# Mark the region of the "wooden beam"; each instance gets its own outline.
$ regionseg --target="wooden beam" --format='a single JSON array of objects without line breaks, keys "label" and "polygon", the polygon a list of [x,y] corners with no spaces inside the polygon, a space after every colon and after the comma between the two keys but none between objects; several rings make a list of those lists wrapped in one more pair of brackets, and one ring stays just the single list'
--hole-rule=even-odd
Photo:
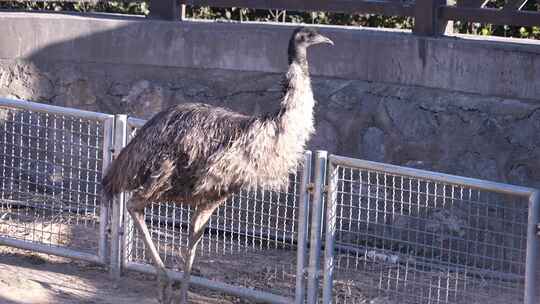
[{"label": "wooden beam", "polygon": [[460,7],[479,8],[484,7],[487,3],[490,0],[457,0],[457,6]]},{"label": "wooden beam", "polygon": [[443,34],[446,30],[447,24],[446,20],[441,20],[439,17],[439,8],[444,5],[446,5],[446,0],[416,0],[415,11],[415,18],[413,32],[416,34],[421,35],[434,36]]},{"label": "wooden beam", "polygon": [[171,21],[180,20],[181,14],[181,8],[179,0],[150,0],[150,11],[149,18],[158,19],[169,20]]},{"label": "wooden beam", "polygon": [[527,3],[528,0],[508,0],[506,4],[503,6],[503,10],[507,10],[505,11],[512,10],[521,10],[523,6]]},{"label": "wooden beam", "polygon": [[479,9],[477,8],[442,7],[439,9],[441,18],[445,20],[456,20],[468,22],[480,22],[504,25],[527,26],[540,26],[540,13],[532,11],[503,11],[498,9],[484,8]]},{"label": "wooden beam", "polygon": [[188,5],[220,7],[238,7],[260,9],[273,9],[297,11],[319,11],[349,13],[368,13],[395,16],[413,16],[413,6],[399,2],[388,0],[335,0],[331,1],[325,0],[230,0],[226,1],[220,0],[180,0],[180,3]]}]

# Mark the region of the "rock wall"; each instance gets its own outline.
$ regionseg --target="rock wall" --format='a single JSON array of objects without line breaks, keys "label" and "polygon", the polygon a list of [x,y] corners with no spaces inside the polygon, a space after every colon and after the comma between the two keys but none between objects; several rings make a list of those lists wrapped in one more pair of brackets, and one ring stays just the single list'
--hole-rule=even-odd
[{"label": "rock wall", "polygon": [[[522,185],[540,187],[540,105],[537,101],[488,96],[422,87],[326,77],[314,77],[313,86],[318,104],[316,110],[317,133],[308,146],[312,149],[322,149],[342,155]],[[37,101],[57,105],[110,113],[128,113],[137,117],[148,118],[160,110],[174,104],[186,102],[203,102],[226,107],[250,114],[257,114],[276,109],[280,95],[281,74],[262,72],[236,71],[217,69],[202,69],[121,64],[53,62],[46,60],[0,60],[0,96]]]}]

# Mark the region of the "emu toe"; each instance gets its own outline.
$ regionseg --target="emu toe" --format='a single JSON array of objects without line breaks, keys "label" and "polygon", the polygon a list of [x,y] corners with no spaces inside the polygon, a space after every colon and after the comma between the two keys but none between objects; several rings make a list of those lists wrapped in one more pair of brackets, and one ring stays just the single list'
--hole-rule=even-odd
[{"label": "emu toe", "polygon": [[173,293],[172,282],[160,282],[159,287],[159,291],[158,302],[161,304],[172,304],[173,297]]}]

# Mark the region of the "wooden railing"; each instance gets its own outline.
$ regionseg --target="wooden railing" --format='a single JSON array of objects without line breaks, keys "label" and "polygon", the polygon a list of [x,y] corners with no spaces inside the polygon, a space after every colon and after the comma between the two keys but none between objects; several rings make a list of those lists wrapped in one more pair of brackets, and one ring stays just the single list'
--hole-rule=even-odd
[{"label": "wooden railing", "polygon": [[[240,7],[258,9],[279,9],[295,11],[319,11],[349,13],[368,13],[392,16],[407,16],[414,17],[415,21],[413,30],[414,34],[434,36],[444,33],[448,21],[479,22],[506,25],[531,26],[540,26],[540,11],[525,11],[521,10],[528,0],[508,0],[502,9],[485,8],[487,0],[458,0],[455,6],[448,5],[446,0],[418,0],[414,1],[392,0],[179,0],[151,0],[151,8],[163,7],[163,17],[179,18],[183,15],[175,13],[182,11],[182,7],[189,5],[219,7]],[[176,15],[170,15],[173,11]]]},{"label": "wooden railing", "polygon": [[[413,34],[433,36],[444,33],[449,21],[478,22],[502,25],[529,26],[540,26],[540,11],[522,11],[523,6],[529,1],[536,1],[540,8],[540,0],[506,0],[506,4],[501,8],[497,9],[484,7],[489,0],[457,0],[457,5],[449,5],[446,0],[150,0],[150,17],[167,20],[181,20],[185,17],[185,5],[220,7],[236,7],[256,9],[274,9],[296,11],[323,11],[327,12],[379,14],[390,16],[408,16],[414,18]],[[98,2],[103,0],[76,0],[80,2]],[[63,0],[67,2],[72,0]]]},{"label": "wooden railing", "polygon": [[[485,7],[487,0],[459,0],[457,6],[444,6],[440,8],[439,17],[443,20],[456,20],[468,22],[478,22],[498,24],[508,25],[531,26],[540,26],[540,12],[528,11],[522,11],[523,6],[527,3],[527,0],[508,0],[502,9],[486,8]],[[537,2],[540,7],[540,1],[537,1]]]}]

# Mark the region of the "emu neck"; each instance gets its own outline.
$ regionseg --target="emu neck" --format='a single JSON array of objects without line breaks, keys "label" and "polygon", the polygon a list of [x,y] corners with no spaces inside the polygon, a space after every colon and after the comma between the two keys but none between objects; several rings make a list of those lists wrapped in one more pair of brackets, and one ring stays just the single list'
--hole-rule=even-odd
[{"label": "emu neck", "polygon": [[313,96],[309,74],[308,70],[307,59],[304,51],[303,56],[296,56],[291,62],[288,69],[284,86],[285,93],[281,103],[280,114],[278,118],[278,124],[280,129],[287,135],[294,136],[289,140],[297,140],[296,144],[304,145],[313,132],[313,108],[315,103]]},{"label": "emu neck", "polygon": [[292,64],[295,64],[299,66],[302,70],[305,75],[309,77],[309,74],[307,58],[307,49],[304,47],[295,47],[291,41],[291,45],[289,45],[288,55],[289,71]]}]

